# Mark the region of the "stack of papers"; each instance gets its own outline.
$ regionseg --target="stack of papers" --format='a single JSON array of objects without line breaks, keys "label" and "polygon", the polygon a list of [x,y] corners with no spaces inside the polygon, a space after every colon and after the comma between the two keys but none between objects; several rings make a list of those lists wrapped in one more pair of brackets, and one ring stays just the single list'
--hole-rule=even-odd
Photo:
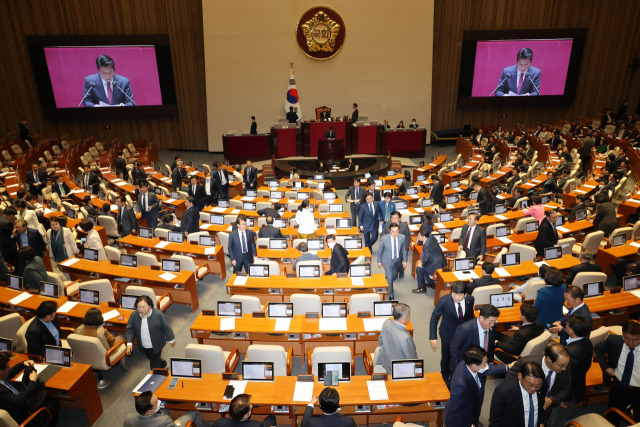
[{"label": "stack of papers", "polygon": [[499,215],[496,215],[496,219],[497,218],[501,220],[503,220],[503,221],[508,219],[507,217],[501,214],[497,214]]},{"label": "stack of papers", "polygon": [[213,210],[211,211],[218,213],[222,213],[226,212],[226,208],[215,207],[211,209]]},{"label": "stack of papers", "polygon": [[549,266],[549,264],[544,261],[540,261],[538,262],[534,262],[534,265],[539,268],[541,265],[545,265]]},{"label": "stack of papers", "polygon": [[177,275],[167,272],[166,272],[162,274],[157,277],[161,278],[166,281],[170,281],[177,277]]},{"label": "stack of papers", "polygon": [[78,304],[78,302],[70,301],[66,301],[62,306],[57,309],[57,313],[67,313],[72,309]]},{"label": "stack of papers", "polygon": [[502,242],[506,244],[509,244],[514,243],[507,237],[498,237],[498,239]]},{"label": "stack of papers", "polygon": [[373,318],[362,318],[365,331],[370,332],[376,331],[380,331],[384,322],[389,318],[386,317],[377,317]]},{"label": "stack of papers", "polygon": [[175,202],[175,199],[171,198],[169,198],[165,200],[164,203],[168,203],[169,204]]},{"label": "stack of papers", "polygon": [[16,305],[26,300],[32,296],[33,295],[28,292],[22,292],[22,293],[15,297],[10,300],[9,299],[9,304]]},{"label": "stack of papers", "polygon": [[561,227],[557,227],[557,230],[563,233],[567,233],[571,231],[570,230],[564,227],[560,226]]},{"label": "stack of papers", "polygon": [[383,381],[367,381],[367,386],[369,394],[369,399],[373,401],[389,400],[388,393],[386,387],[386,383]]},{"label": "stack of papers", "polygon": [[79,258],[71,258],[61,263],[61,265],[66,266],[70,266],[74,264],[80,260]]},{"label": "stack of papers", "polygon": [[112,310],[106,313],[103,313],[103,318],[105,322],[113,318],[120,316],[120,313],[115,309]]},{"label": "stack of papers", "polygon": [[208,247],[206,248],[205,249],[205,255],[214,255],[216,251],[216,248],[214,247]]},{"label": "stack of papers", "polygon": [[242,286],[246,284],[248,277],[249,276],[236,276],[235,281],[234,279],[233,285],[240,286]]},{"label": "stack of papers", "polygon": [[170,242],[166,241],[161,241],[155,245],[155,248],[159,248],[160,249],[164,248],[170,244]]},{"label": "stack of papers", "polygon": [[459,280],[462,280],[475,279],[480,277],[474,272],[476,271],[469,270],[469,273],[464,273],[464,271],[454,271],[453,273],[455,277]]},{"label": "stack of papers", "polygon": [[347,318],[321,318],[319,321],[319,331],[338,331],[347,330]]},{"label": "stack of papers", "polygon": [[245,390],[247,385],[247,381],[231,380],[228,384],[234,387],[234,393],[231,399],[224,398],[224,400],[230,400],[240,394],[243,394]]},{"label": "stack of papers", "polygon": [[495,272],[501,277],[509,277],[510,275],[507,271],[507,270],[501,267],[497,267],[499,268],[495,268]]},{"label": "stack of papers", "polygon": [[333,235],[337,234],[337,232],[335,228],[327,228],[326,230],[328,235],[329,234],[335,234]]},{"label": "stack of papers", "polygon": [[235,329],[235,318],[233,317],[228,317],[224,318],[220,318],[220,330],[222,331]]}]

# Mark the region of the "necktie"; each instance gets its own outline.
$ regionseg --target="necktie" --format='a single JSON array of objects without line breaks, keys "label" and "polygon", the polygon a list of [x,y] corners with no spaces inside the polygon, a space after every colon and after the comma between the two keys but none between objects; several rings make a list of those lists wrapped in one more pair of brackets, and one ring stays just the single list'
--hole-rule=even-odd
[{"label": "necktie", "polygon": [[519,79],[517,88],[518,92],[519,95],[523,84],[524,77],[524,73],[521,73],[520,75],[520,79]]},{"label": "necktie", "polygon": [[535,427],[535,423],[534,410],[535,410],[534,405],[532,394],[529,394],[529,406],[528,423],[527,427]]},{"label": "necktie", "polygon": [[458,307],[457,309],[458,315],[458,319],[459,323],[462,323],[464,316],[462,308],[461,303],[457,303]]},{"label": "necktie", "polygon": [[393,261],[396,262],[398,258],[397,251],[397,239],[395,238],[393,238]]},{"label": "necktie", "polygon": [[465,249],[469,249],[469,242],[472,230],[472,228],[470,228],[466,236],[464,246]]},{"label": "necktie", "polygon": [[481,383],[478,375],[476,374],[474,377],[476,382],[479,389],[481,389]]},{"label": "necktie", "polygon": [[550,391],[551,387],[551,380],[553,373],[552,369],[551,371],[550,369],[546,377],[547,388],[546,395],[547,396],[549,396]]},{"label": "necktie", "polygon": [[86,189],[89,185],[89,174],[85,174],[85,187]]},{"label": "necktie", "polygon": [[575,308],[571,308],[568,312],[567,317],[571,315],[573,313],[574,309]]},{"label": "necktie", "polygon": [[355,191],[355,198],[358,199],[358,189],[356,186]]},{"label": "necktie", "polygon": [[489,343],[488,331],[484,331],[484,341],[483,348],[486,350],[484,351],[488,351]]},{"label": "necktie", "polygon": [[11,383],[7,381],[4,381],[1,383],[15,394],[17,395],[20,393]]},{"label": "necktie", "polygon": [[246,241],[245,234],[244,232],[241,232],[241,246],[242,252],[243,254],[247,253],[247,245]]},{"label": "necktie", "polygon": [[374,215],[374,211],[373,206],[372,204],[368,205],[370,206],[370,210],[373,217]]},{"label": "necktie", "polygon": [[142,207],[144,212],[146,212],[147,208],[147,198],[146,194],[144,195],[143,196],[143,205]]},{"label": "necktie", "polygon": [[66,193],[64,189],[64,186],[61,184],[59,185],[61,194],[64,196],[66,195]]},{"label": "necktie", "polygon": [[36,172],[34,172],[34,181],[37,183],[41,182],[39,180],[38,173]]},{"label": "necktie", "polygon": [[623,387],[629,387],[633,369],[634,365],[634,350],[630,349],[626,360],[625,367],[623,372],[622,377],[620,382]]},{"label": "necktie", "polygon": [[109,104],[112,104],[112,100],[113,96],[112,92],[111,83],[107,83],[107,93]]}]

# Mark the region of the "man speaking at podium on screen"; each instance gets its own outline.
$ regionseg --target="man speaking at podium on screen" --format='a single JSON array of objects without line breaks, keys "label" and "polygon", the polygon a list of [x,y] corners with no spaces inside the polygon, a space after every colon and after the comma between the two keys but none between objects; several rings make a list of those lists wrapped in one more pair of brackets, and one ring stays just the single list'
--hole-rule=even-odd
[{"label": "man speaking at podium on screen", "polygon": [[541,70],[531,65],[533,57],[533,53],[531,49],[525,47],[520,50],[517,55],[517,65],[504,68],[500,77],[498,85],[495,91],[495,96],[535,96],[540,95],[540,90]]},{"label": "man speaking at podium on screen", "polygon": [[96,65],[99,72],[85,77],[84,82],[83,97],[81,102],[86,107],[119,106],[135,106],[129,79],[123,76],[115,74],[115,64],[112,58],[106,55],[100,55],[96,60]]}]

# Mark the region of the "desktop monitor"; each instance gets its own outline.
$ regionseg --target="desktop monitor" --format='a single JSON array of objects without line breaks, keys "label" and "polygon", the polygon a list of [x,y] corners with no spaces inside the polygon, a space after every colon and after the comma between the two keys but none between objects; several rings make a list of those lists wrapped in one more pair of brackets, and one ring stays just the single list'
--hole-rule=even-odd
[{"label": "desktop monitor", "polygon": [[455,195],[449,195],[451,196],[447,196],[446,199],[447,204],[455,204],[459,202],[459,196]]},{"label": "desktop monitor", "polygon": [[50,209],[54,211],[57,211],[58,210],[58,206],[56,202],[52,201],[49,202],[50,206]]},{"label": "desktop monitor", "polygon": [[482,172],[483,179],[484,178],[485,178],[489,175],[489,171],[486,170]]},{"label": "desktop monitor", "polygon": [[440,214],[440,222],[449,222],[454,220],[453,213],[443,212]]},{"label": "desktop monitor", "polygon": [[368,264],[359,264],[355,265],[350,265],[349,276],[352,277],[370,277],[371,275],[371,266]]},{"label": "desktop monitor", "polygon": [[248,189],[246,190],[245,191],[245,196],[248,197],[257,197],[257,191],[255,190]]},{"label": "desktop monitor", "polygon": [[336,220],[336,229],[347,229],[351,228],[351,219],[349,218],[339,218],[337,219]]},{"label": "desktop monitor", "polygon": [[147,239],[153,238],[153,230],[150,228],[144,227],[140,227],[139,230],[139,237],[144,238],[149,238]]},{"label": "desktop monitor", "polygon": [[210,217],[210,224],[217,225],[224,225],[224,216],[222,215],[211,214]]},{"label": "desktop monitor", "polygon": [[505,293],[491,294],[490,297],[490,304],[494,305],[497,308],[506,308],[513,307],[513,293],[509,292]]},{"label": "desktop monitor", "polygon": [[393,316],[393,308],[397,303],[397,301],[375,301],[373,304],[373,313],[374,317],[386,317]]},{"label": "desktop monitor", "polygon": [[279,200],[284,198],[284,193],[281,191],[270,191],[270,198]]},{"label": "desktop monitor", "polygon": [[456,168],[456,165],[450,165],[449,168],[449,172],[454,172]]},{"label": "desktop monitor", "polygon": [[542,195],[541,198],[541,202],[542,204],[546,204],[549,203],[550,199],[550,196],[548,195]]},{"label": "desktop monitor", "polygon": [[85,248],[83,252],[83,257],[85,260],[94,261],[98,261],[98,251],[93,249]]},{"label": "desktop monitor", "polygon": [[19,291],[23,291],[23,278],[19,276],[12,275],[8,274],[10,275],[7,275],[7,279],[6,283],[8,288],[11,289]]},{"label": "desktop monitor", "polygon": [[604,281],[599,281],[597,282],[587,283],[583,285],[583,290],[585,298],[589,297],[602,296],[604,291]]},{"label": "desktop monitor", "polygon": [[338,377],[339,381],[345,382],[350,381],[351,373],[351,364],[348,362],[343,362],[327,363],[320,362],[318,365],[318,381],[320,382],[324,381],[324,379],[328,372],[338,372]]},{"label": "desktop monitor", "polygon": [[379,179],[377,179],[373,180],[373,181],[376,188],[383,186],[384,184],[383,180]]},{"label": "desktop monitor", "polygon": [[394,176],[396,175],[396,171],[394,170],[388,170],[387,172],[387,176],[389,177]]},{"label": "desktop monitor", "polygon": [[57,284],[56,283],[52,283],[41,281],[40,283],[40,287],[41,291],[40,295],[43,296],[57,299],[59,295],[59,288]]},{"label": "desktop monitor", "polygon": [[184,378],[201,379],[202,377],[202,363],[200,359],[184,358],[170,358],[170,368],[172,377]]},{"label": "desktop monitor", "polygon": [[210,235],[199,235],[198,238],[198,242],[200,246],[214,247],[215,245],[215,238]]},{"label": "desktop monitor", "polygon": [[272,188],[278,188],[279,186],[279,181],[277,181],[271,180],[273,181],[269,181],[269,187]]},{"label": "desktop monitor", "polygon": [[529,200],[523,200],[520,204],[520,210],[525,209],[529,207]]},{"label": "desktop monitor", "polygon": [[504,204],[496,204],[495,209],[495,214],[501,214],[506,213],[507,209],[506,205]]},{"label": "desktop monitor", "polygon": [[436,240],[438,244],[442,244],[446,243],[446,235],[441,233],[432,233],[431,236]]},{"label": "desktop monitor", "polygon": [[473,270],[474,266],[474,259],[473,257],[469,257],[467,258],[459,258],[454,260],[454,267],[455,271]]},{"label": "desktop monitor", "polygon": [[[332,213],[342,213],[343,211],[343,206],[342,204],[338,204],[334,203],[329,205],[329,212]],[[397,206],[396,207],[397,209]]]},{"label": "desktop monitor", "polygon": [[401,178],[396,178],[395,181],[395,185],[399,187],[403,185],[404,179],[405,178],[399,177]]},{"label": "desktop monitor", "polygon": [[67,367],[71,367],[71,349],[67,348],[59,347],[55,346],[45,345],[44,360],[44,364],[52,364]]},{"label": "desktop monitor", "polygon": [[12,357],[12,340],[7,338],[0,338],[0,353],[4,352],[8,353],[9,357]]},{"label": "desktop monitor", "polygon": [[549,247],[544,249],[544,259],[548,261],[548,260],[552,260],[562,258],[562,247],[560,246],[552,246],[554,247]]},{"label": "desktop monitor", "polygon": [[247,227],[252,228],[255,226],[255,218],[253,217],[246,217],[246,221],[245,219],[246,225]]},{"label": "desktop monitor", "polygon": [[249,275],[250,277],[259,278],[268,278],[269,276],[269,267],[268,265],[256,264],[253,264],[249,265]]},{"label": "desktop monitor", "polygon": [[508,253],[502,255],[502,266],[505,267],[512,266],[516,266],[520,264],[520,253]]},{"label": "desktop monitor", "polygon": [[313,180],[324,180],[324,174],[314,174],[313,176]]},{"label": "desktop monitor", "polygon": [[164,259],[162,261],[162,271],[179,273],[180,271],[181,266],[179,261],[176,260]]},{"label": "desktop monitor", "polygon": [[299,200],[308,200],[309,198],[309,193],[307,192],[303,192],[297,192],[296,195],[296,199]]},{"label": "desktop monitor", "polygon": [[242,303],[237,301],[217,301],[217,308],[218,316],[225,317],[242,317]]},{"label": "desktop monitor", "polygon": [[223,199],[219,199],[218,202],[218,207],[226,209],[230,207],[230,203],[229,200]]},{"label": "desktop monitor", "polygon": [[360,238],[348,238],[344,240],[344,247],[345,249],[350,250],[362,249],[362,239]]},{"label": "desktop monitor", "polygon": [[406,359],[402,360],[392,360],[391,363],[392,376],[392,380],[403,380],[420,379],[424,378],[424,372],[423,365],[424,363],[422,359]]},{"label": "desktop monitor", "polygon": [[327,191],[323,192],[323,199],[326,200],[335,200],[337,197],[335,192],[331,191]]},{"label": "desktop monitor", "polygon": [[100,305],[100,292],[96,290],[84,289],[79,289],[79,301],[83,303],[96,305]]},{"label": "desktop monitor", "polygon": [[320,182],[316,185],[318,185],[318,190],[324,190],[325,188],[326,182]]},{"label": "desktop monitor", "polygon": [[557,218],[556,222],[556,226],[563,226],[565,223],[565,217],[562,215],[558,215]]},{"label": "desktop monitor", "polygon": [[411,215],[413,216],[409,216],[409,225],[421,225],[422,223],[422,216],[420,215]]},{"label": "desktop monitor", "polygon": [[303,182],[297,181],[298,182],[294,182],[293,188],[299,189],[304,188],[304,186]]},{"label": "desktop monitor", "polygon": [[287,302],[269,302],[267,306],[267,311],[268,317],[273,318],[289,318],[293,317],[293,303]]},{"label": "desktop monitor", "polygon": [[67,211],[67,215],[69,219],[76,219],[76,211],[72,208],[68,208]]},{"label": "desktop monitor", "polygon": [[347,302],[341,303],[322,303],[322,317],[332,318],[336,318],[347,317]]},{"label": "desktop monitor", "polygon": [[319,278],[321,277],[320,266],[318,265],[300,265],[298,266],[297,266],[299,278]]},{"label": "desktop monitor", "polygon": [[450,186],[452,189],[460,187],[460,182],[459,180],[455,180],[450,182]]},{"label": "desktop monitor", "polygon": [[264,362],[242,361],[242,381],[274,381],[274,362]]},{"label": "desktop monitor", "polygon": [[308,250],[313,251],[323,250],[325,242],[324,239],[307,239],[307,242]]},{"label": "desktop monitor", "polygon": [[576,211],[576,217],[575,215],[576,221],[581,221],[586,219],[587,215],[587,213],[585,209],[581,209],[581,210]]},{"label": "desktop monitor", "polygon": [[477,200],[478,194],[477,192],[472,192],[470,195],[470,200]]},{"label": "desktop monitor", "polygon": [[181,232],[177,232],[169,231],[168,234],[168,240],[169,242],[178,243],[183,243],[184,241],[184,234]]},{"label": "desktop monitor", "polygon": [[284,229],[287,228],[287,219],[283,218],[277,218],[279,219],[274,219],[273,227],[280,229]]},{"label": "desktop monitor", "polygon": [[426,180],[426,176],[422,174],[421,174],[416,177],[416,181],[424,181]]},{"label": "desktop monitor", "polygon": [[274,250],[280,250],[287,249],[287,239],[270,239],[269,242],[269,249]]},{"label": "desktop monitor", "polygon": [[405,201],[397,200],[395,201],[396,209],[397,210],[405,209],[407,208],[407,204]]},{"label": "desktop monitor", "polygon": [[175,200],[179,200],[180,198],[179,193],[176,191],[172,191],[170,195],[171,196],[170,198]]},{"label": "desktop monitor", "polygon": [[623,277],[623,290],[625,291],[629,291],[633,290],[640,289],[640,274],[636,274],[636,275],[627,276]]},{"label": "desktop monitor", "polygon": [[425,198],[423,199],[422,200],[422,208],[429,207],[433,206],[433,200],[429,198]]},{"label": "desktop monitor", "polygon": [[121,254],[120,257],[120,264],[121,266],[130,267],[137,267],[137,255]]},{"label": "desktop monitor", "polygon": [[256,203],[250,202],[243,202],[243,210],[251,211],[255,211],[256,209]]},{"label": "desktop monitor", "polygon": [[495,228],[495,237],[505,237],[510,235],[511,231],[509,226],[500,226]]},{"label": "desktop monitor", "polygon": [[121,308],[126,309],[135,310],[136,308],[136,302],[138,298],[138,295],[122,294],[120,296],[120,304]]},{"label": "desktop monitor", "polygon": [[614,236],[612,244],[613,247],[617,247],[625,244],[627,239],[626,238],[626,234],[619,234],[615,236]]},{"label": "desktop monitor", "polygon": [[420,168],[424,167],[425,163],[425,161],[421,161],[419,162],[419,166]]},{"label": "desktop monitor", "polygon": [[538,229],[538,225],[539,225],[537,221],[533,221],[525,224],[525,230],[527,233],[537,231]]}]

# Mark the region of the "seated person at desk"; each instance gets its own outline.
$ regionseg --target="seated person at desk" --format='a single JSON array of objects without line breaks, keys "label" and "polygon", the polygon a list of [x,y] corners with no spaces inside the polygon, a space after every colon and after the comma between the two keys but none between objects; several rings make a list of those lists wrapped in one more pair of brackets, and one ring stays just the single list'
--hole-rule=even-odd
[{"label": "seated person at desk", "polygon": [[566,278],[566,284],[571,285],[577,274],[583,272],[602,272],[601,266],[593,263],[596,254],[588,249],[582,248],[579,257],[580,264],[574,266],[570,268],[569,272]]},{"label": "seated person at desk", "polygon": [[482,276],[476,279],[472,280],[468,288],[470,296],[476,288],[478,288],[491,285],[500,284],[499,279],[491,277],[495,269],[495,264],[488,262],[484,262],[482,265]]},{"label": "seated person at desk", "polygon": [[55,178],[55,182],[52,186],[52,191],[57,194],[61,199],[69,197],[70,189],[68,185],[64,182],[64,180],[63,176],[56,176]]},{"label": "seated person at desk", "polygon": [[266,225],[261,227],[258,234],[258,238],[276,238],[283,239],[284,237],[281,232],[281,230],[273,226],[274,220],[273,216],[266,216]]},{"label": "seated person at desk", "polygon": [[298,119],[298,115],[297,114],[294,110],[294,107],[292,106],[289,107],[289,112],[287,112],[286,117],[288,123],[293,124],[297,123]]},{"label": "seated person at desk", "polygon": [[279,219],[281,216],[282,205],[280,203],[276,202],[273,206],[274,207],[265,208],[257,211],[258,215],[262,216],[271,217],[274,219]]},{"label": "seated person at desk", "polygon": [[135,407],[138,414],[128,414],[124,422],[124,427],[145,427],[149,426],[160,427],[169,427],[186,425],[189,421],[193,421],[197,427],[203,427],[210,424],[203,422],[199,411],[190,411],[174,421],[168,415],[163,412],[169,412],[160,408],[160,402],[155,394],[150,391],[145,391],[135,397]]},{"label": "seated person at desk", "polygon": [[389,123],[388,119],[385,119],[382,128],[383,131],[387,131],[386,130],[391,128],[389,124]]},{"label": "seated person at desk", "polygon": [[377,359],[374,362],[374,372],[391,372],[391,361],[402,359],[416,359],[417,355],[415,343],[412,336],[408,331],[406,327],[410,320],[410,307],[403,303],[397,303],[393,308],[393,319],[388,319],[384,322],[380,332],[378,344],[380,348]]},{"label": "seated person at desk", "polygon": [[542,200],[540,196],[532,196],[531,201],[533,205],[530,208],[522,210],[523,216],[530,216],[536,219],[540,225],[545,215],[545,208],[543,204],[542,205]]},{"label": "seated person at desk", "polygon": [[97,250],[98,252],[98,260],[107,260],[107,259],[102,240],[98,232],[94,229],[94,225],[91,221],[87,219],[83,219],[78,225],[79,229],[86,233],[86,241],[84,245],[85,248]]},{"label": "seated person at desk", "polygon": [[253,406],[250,402],[250,395],[246,394],[239,394],[232,399],[229,406],[229,417],[221,418],[216,421],[214,425],[216,427],[273,427],[277,426],[275,416],[272,414],[268,415],[262,422],[250,420]]},{"label": "seated person at desk", "polygon": [[[39,399],[39,392],[44,392],[45,386],[44,382],[38,380],[38,372],[32,371],[29,375],[29,382],[27,386],[19,386],[20,390],[12,385],[10,381],[28,366],[33,366],[35,361],[27,360],[17,364],[10,368],[10,356],[8,352],[2,352],[0,355],[0,409],[7,411],[12,419],[17,423],[23,423],[29,416],[31,411],[32,401]],[[55,399],[45,397],[40,407],[44,406],[50,411],[52,416],[50,421],[45,411],[37,415],[28,425],[31,426],[48,426],[52,427],[57,426],[60,403]]]},{"label": "seated person at desk", "polygon": [[[83,324],[76,328],[75,333],[81,335],[98,338],[99,340],[106,350],[109,350],[116,342],[117,338],[112,335],[104,326],[104,319],[100,310],[95,307],[91,307],[85,314],[83,320]],[[126,369],[126,359],[122,358],[119,363],[122,368]],[[127,349],[124,346],[125,342],[121,341],[118,351],[122,350],[123,351]]]},{"label": "seated person at desk", "polygon": [[334,126],[330,126],[328,130],[325,133],[325,139],[328,140],[335,140],[336,138],[336,133],[333,127]]},{"label": "seated person at desk", "polygon": [[404,123],[401,119],[396,127],[396,129],[402,128],[403,129],[405,128]]},{"label": "seated person at desk", "polygon": [[[331,387],[327,387],[322,390],[319,396],[314,397],[310,403],[306,407],[302,420],[301,427],[356,427],[357,425],[351,417],[338,413],[339,405],[339,394],[337,390]],[[323,416],[313,416],[313,411],[315,403],[319,403],[323,412]]]},{"label": "seated person at desk", "polygon": [[409,126],[410,129],[416,129],[420,126],[417,123],[416,119],[414,119],[416,118],[412,119],[412,123]]},{"label": "seated person at desk", "polygon": [[517,359],[508,355],[519,356],[529,341],[537,337],[544,332],[545,326],[541,323],[537,321],[538,314],[538,310],[529,304],[525,303],[520,305],[520,318],[522,323],[520,327],[513,325],[509,331],[515,333],[511,336],[505,333],[498,333],[497,336],[496,348],[503,350],[510,355],[501,354],[499,359],[505,363],[509,363]]},{"label": "seated person at desk", "polygon": [[44,345],[60,346],[61,332],[59,322],[55,319],[57,308],[57,302],[50,300],[41,302],[36,311],[36,316],[30,324],[26,331],[25,336],[27,343],[27,353],[31,355],[36,355],[44,357]]},{"label": "seated person at desk", "polygon": [[25,290],[34,289],[40,289],[40,282],[44,281],[48,283],[49,279],[45,265],[41,257],[36,255],[34,249],[28,246],[24,246],[18,250],[20,259],[24,267],[22,274],[23,278],[23,285]]},{"label": "seated person at desk", "polygon": [[301,261],[316,261],[320,260],[317,254],[308,252],[308,246],[306,242],[300,242],[297,247],[298,251],[300,251],[302,255],[300,257],[293,259],[293,268],[295,272],[297,263]]},{"label": "seated person at desk", "polygon": [[341,245],[336,242],[336,238],[334,234],[330,234],[326,236],[326,241],[327,245],[331,251],[330,268],[324,275],[331,275],[337,273],[348,273],[350,266],[348,256],[348,251]]},{"label": "seated person at desk", "polygon": [[525,294],[526,290],[530,284],[536,281],[543,280],[549,265],[542,263],[539,268],[538,275],[532,277],[527,280],[524,284],[517,286],[513,283],[509,285],[510,287],[509,292],[514,293],[514,300],[519,301],[517,302],[522,302],[522,298],[521,294]]},{"label": "seated person at desk", "polygon": [[160,229],[165,229],[171,231],[180,231],[180,227],[173,225],[173,216],[170,214],[165,214],[162,218],[160,224],[155,228]]}]

